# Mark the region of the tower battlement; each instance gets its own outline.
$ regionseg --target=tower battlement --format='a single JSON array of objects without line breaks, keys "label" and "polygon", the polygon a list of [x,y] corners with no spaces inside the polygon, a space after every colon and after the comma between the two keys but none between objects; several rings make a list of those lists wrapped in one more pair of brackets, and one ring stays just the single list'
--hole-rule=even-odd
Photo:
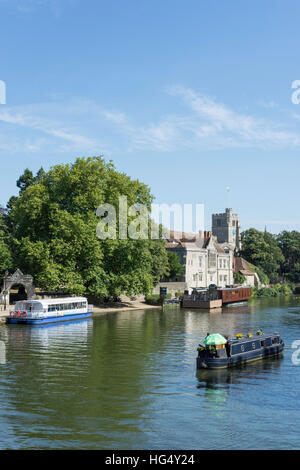
[{"label": "tower battlement", "polygon": [[240,229],[240,225],[239,218],[238,214],[233,214],[232,208],[226,208],[224,213],[212,214],[212,231],[213,235],[217,237],[218,243],[223,244],[228,244],[230,248],[234,251],[239,251],[241,248]]}]

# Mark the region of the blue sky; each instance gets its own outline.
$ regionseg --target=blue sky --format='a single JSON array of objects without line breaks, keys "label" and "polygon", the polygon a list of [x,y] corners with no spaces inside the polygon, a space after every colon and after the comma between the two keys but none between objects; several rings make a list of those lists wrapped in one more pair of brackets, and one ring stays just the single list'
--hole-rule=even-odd
[{"label": "blue sky", "polygon": [[42,166],[46,169],[57,163],[74,161],[76,157],[104,154],[105,158],[113,160],[118,169],[148,184],[159,203],[205,203],[206,228],[210,227],[211,212],[221,212],[228,205],[226,187],[230,186],[230,206],[239,214],[243,229],[253,226],[276,233],[284,229],[300,229],[299,201],[300,139],[300,106],[292,103],[292,81],[300,79],[299,24],[300,5],[298,1],[181,0],[0,0],[0,79],[6,83],[6,104],[0,104],[0,203],[5,204],[10,196],[18,191],[14,183],[27,166],[35,172]]}]

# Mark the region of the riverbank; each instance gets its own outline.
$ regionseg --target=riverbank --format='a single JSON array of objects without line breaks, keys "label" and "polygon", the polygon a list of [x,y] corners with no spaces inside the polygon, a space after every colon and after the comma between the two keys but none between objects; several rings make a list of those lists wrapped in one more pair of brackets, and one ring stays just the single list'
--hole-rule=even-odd
[{"label": "riverbank", "polygon": [[[135,301],[129,301],[127,302],[117,303],[98,306],[94,306],[93,316],[101,315],[114,312],[127,311],[144,310],[149,309],[153,309],[162,308],[159,306],[149,305],[143,302]],[[0,322],[4,322],[7,315],[9,315],[9,309],[5,310],[0,310]]]},{"label": "riverbank", "polygon": [[103,314],[107,313],[123,311],[147,309],[153,309],[162,308],[159,306],[149,305],[144,302],[132,301],[128,301],[130,302],[117,303],[99,306],[94,306],[94,312],[93,310],[94,315]]}]

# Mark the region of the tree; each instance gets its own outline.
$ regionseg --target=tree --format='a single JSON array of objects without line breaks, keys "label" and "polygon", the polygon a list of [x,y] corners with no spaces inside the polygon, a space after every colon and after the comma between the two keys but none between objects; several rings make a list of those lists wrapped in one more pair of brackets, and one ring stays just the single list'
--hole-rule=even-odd
[{"label": "tree", "polygon": [[242,241],[242,245],[241,256],[251,263],[255,265],[259,268],[273,280],[277,280],[280,264],[284,259],[282,252],[278,244],[275,236],[265,231],[264,233],[253,228],[251,228],[241,233]]},{"label": "tree", "polygon": [[42,166],[34,177],[32,171],[27,168],[25,169],[23,173],[19,178],[16,183],[17,186],[20,190],[20,194],[22,194],[28,187],[41,182],[43,177],[46,173]]},{"label": "tree", "polygon": [[34,183],[35,179],[33,175],[32,171],[27,168],[24,171],[24,172],[19,178],[16,183],[18,188],[20,189],[20,193],[21,193],[26,190],[26,188],[30,186]]},{"label": "tree", "polygon": [[279,246],[283,253],[284,259],[281,263],[280,268],[280,272],[283,277],[285,277],[293,282],[300,282],[300,271],[299,267],[300,255],[300,233],[296,231],[282,231],[277,237],[277,241]]},{"label": "tree", "polygon": [[138,203],[145,204],[149,211],[153,199],[148,186],[116,170],[112,162],[106,163],[102,157],[77,158],[73,165],[56,165],[47,172],[41,171],[38,177],[31,178],[30,172],[26,172],[27,177],[21,177],[21,190],[18,198],[14,199],[9,211],[17,263],[20,268],[34,276],[37,285],[49,289],[65,288],[67,292],[79,294],[86,293],[98,296],[107,296],[124,293],[133,294],[152,292],[153,287],[166,272],[168,263],[163,240],[137,239],[119,239],[117,229],[117,239],[100,240],[97,236],[96,229],[99,219],[96,214],[97,207],[105,203],[113,204],[118,214],[119,195],[126,196],[128,206]]},{"label": "tree", "polygon": [[246,278],[239,272],[234,272],[233,276],[234,278],[235,283],[239,284],[243,284],[246,280]]},{"label": "tree", "polygon": [[4,275],[7,270],[11,269],[13,264],[12,259],[11,250],[9,244],[9,234],[6,221],[6,213],[4,209],[0,206],[0,278]]},{"label": "tree", "polygon": [[180,263],[180,258],[177,253],[170,251],[167,252],[168,258],[168,266],[169,272],[167,275],[168,278],[173,279],[179,277],[183,274],[184,270],[184,266]]}]

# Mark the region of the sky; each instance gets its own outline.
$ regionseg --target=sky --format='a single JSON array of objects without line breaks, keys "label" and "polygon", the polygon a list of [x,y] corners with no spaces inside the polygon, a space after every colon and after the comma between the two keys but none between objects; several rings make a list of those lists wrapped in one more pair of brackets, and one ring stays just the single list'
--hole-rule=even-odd
[{"label": "sky", "polygon": [[[211,213],[219,213],[229,206],[239,214],[242,230],[252,227],[276,233],[285,230],[300,230],[299,198],[300,150],[300,107],[292,83],[300,79],[300,30],[299,25],[300,3],[293,0],[208,0],[0,0],[0,121],[0,204],[5,205],[11,195],[17,194],[16,181],[27,167],[36,172],[42,165],[45,170],[56,164],[74,162],[76,158],[103,154],[105,159],[114,161],[117,169],[149,185],[157,204],[205,204],[205,228],[210,229]],[[1,96],[1,83],[5,85],[5,100]]]}]

